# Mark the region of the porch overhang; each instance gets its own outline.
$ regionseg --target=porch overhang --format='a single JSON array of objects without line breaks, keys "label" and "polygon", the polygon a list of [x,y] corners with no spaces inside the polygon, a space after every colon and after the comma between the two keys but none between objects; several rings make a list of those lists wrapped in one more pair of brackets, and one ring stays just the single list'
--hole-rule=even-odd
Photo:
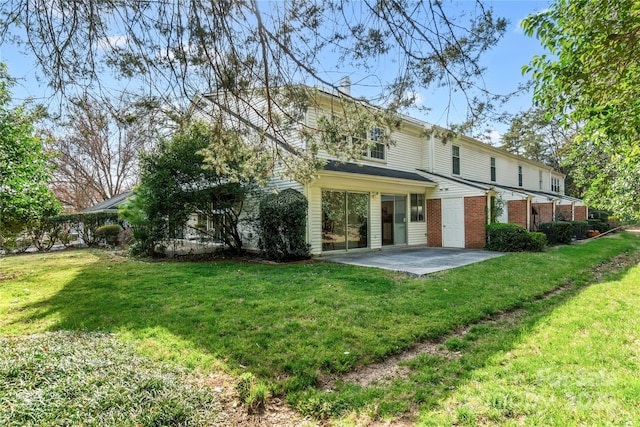
[{"label": "porch overhang", "polygon": [[320,173],[320,177],[335,177],[368,181],[375,183],[393,184],[413,187],[428,188],[435,188],[438,184],[432,180],[417,173],[403,171],[367,165],[351,163],[342,163],[334,161],[329,161]]}]

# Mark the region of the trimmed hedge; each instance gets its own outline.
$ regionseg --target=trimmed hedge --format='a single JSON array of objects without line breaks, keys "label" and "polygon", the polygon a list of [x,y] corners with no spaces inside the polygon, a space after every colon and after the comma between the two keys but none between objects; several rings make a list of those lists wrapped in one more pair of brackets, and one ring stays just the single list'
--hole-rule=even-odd
[{"label": "trimmed hedge", "polygon": [[539,231],[545,234],[547,238],[548,244],[552,245],[559,244],[568,244],[572,241],[574,234],[574,228],[571,222],[563,222],[559,221],[557,222],[549,222],[540,224]]},{"label": "trimmed hedge", "polygon": [[101,226],[114,223],[118,223],[119,219],[118,212],[106,212],[84,212],[69,214],[64,214],[51,218],[51,220],[61,223],[67,224],[68,227],[77,229],[80,239],[88,246],[93,247],[98,245],[100,239],[96,234],[97,229]]},{"label": "trimmed hedge", "polygon": [[486,231],[487,241],[485,249],[495,251],[508,252],[531,251],[542,251],[546,245],[546,236],[541,233],[533,233],[529,232],[523,227],[517,224],[505,223],[495,223],[486,225]]},{"label": "trimmed hedge", "polygon": [[572,224],[574,237],[578,240],[586,239],[588,230],[589,230],[589,225],[587,221],[570,221],[570,224]]},{"label": "trimmed hedge", "polygon": [[124,229],[118,224],[108,224],[97,228],[95,232],[96,238],[102,241],[106,244],[110,246],[116,246],[118,243],[118,239],[120,232]]},{"label": "trimmed hedge", "polygon": [[610,230],[610,227],[608,223],[603,221],[599,219],[590,219],[588,220],[587,220],[589,228],[589,229],[594,230],[596,230],[602,233],[606,232]]}]

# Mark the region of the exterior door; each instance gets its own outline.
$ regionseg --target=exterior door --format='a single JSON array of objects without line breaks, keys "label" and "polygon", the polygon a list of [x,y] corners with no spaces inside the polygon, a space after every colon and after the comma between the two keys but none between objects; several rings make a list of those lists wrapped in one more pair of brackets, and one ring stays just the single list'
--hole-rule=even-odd
[{"label": "exterior door", "polygon": [[407,240],[406,234],[407,232],[406,219],[407,215],[406,196],[382,195],[381,206],[382,240],[383,245],[395,245],[406,244]]},{"label": "exterior door", "polygon": [[464,198],[456,198],[452,199],[442,199],[442,246],[447,247],[464,248],[465,244],[464,215]]}]

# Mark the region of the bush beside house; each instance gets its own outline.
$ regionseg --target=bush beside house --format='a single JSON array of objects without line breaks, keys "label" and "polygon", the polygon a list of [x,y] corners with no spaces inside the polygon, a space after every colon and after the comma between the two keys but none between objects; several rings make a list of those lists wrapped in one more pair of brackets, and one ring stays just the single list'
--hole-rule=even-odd
[{"label": "bush beside house", "polygon": [[305,240],[308,203],[306,197],[298,191],[291,189],[287,189],[279,193],[265,195],[260,202],[259,211],[259,231],[262,248],[267,258],[277,261],[287,261],[310,258],[309,247]]},{"label": "bush beside house", "polygon": [[530,232],[520,225],[508,223],[495,223],[486,225],[486,229],[487,241],[485,249],[495,251],[508,252],[531,251],[539,252],[543,250],[547,243],[546,237],[543,233],[535,232]]},{"label": "bush beside house", "polygon": [[573,240],[574,234],[574,229],[572,224],[569,222],[556,221],[558,222],[549,222],[540,224],[539,231],[545,234],[550,245],[561,244],[569,244]]}]

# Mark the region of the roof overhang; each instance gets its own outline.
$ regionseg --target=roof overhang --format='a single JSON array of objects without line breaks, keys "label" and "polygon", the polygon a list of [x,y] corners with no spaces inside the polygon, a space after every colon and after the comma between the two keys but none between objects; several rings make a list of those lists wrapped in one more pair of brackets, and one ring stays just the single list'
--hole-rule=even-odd
[{"label": "roof overhang", "polygon": [[331,176],[348,178],[380,183],[395,184],[417,187],[428,188],[433,188],[437,187],[437,183],[417,173],[401,171],[385,168],[361,164],[351,163],[343,163],[335,161],[329,161],[319,173],[321,177],[324,176]]}]

